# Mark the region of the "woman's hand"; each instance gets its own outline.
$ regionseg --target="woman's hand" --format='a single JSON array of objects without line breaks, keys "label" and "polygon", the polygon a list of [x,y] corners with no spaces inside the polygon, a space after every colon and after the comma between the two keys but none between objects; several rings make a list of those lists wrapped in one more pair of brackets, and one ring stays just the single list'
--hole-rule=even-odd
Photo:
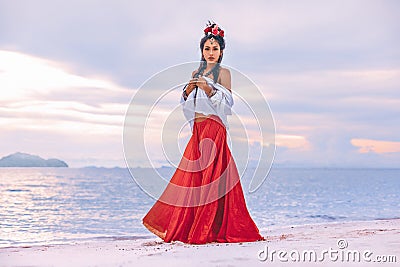
[{"label": "woman's hand", "polygon": [[200,76],[197,80],[196,85],[200,88],[204,90],[204,86],[206,85],[206,79],[205,81],[204,77]]},{"label": "woman's hand", "polygon": [[198,78],[194,78],[190,80],[186,88],[186,92],[188,96],[193,90],[194,90],[197,85]]},{"label": "woman's hand", "polygon": [[197,82],[196,85],[201,89],[208,95],[212,92],[213,88],[208,85],[206,80],[202,77],[203,76],[199,77]]}]

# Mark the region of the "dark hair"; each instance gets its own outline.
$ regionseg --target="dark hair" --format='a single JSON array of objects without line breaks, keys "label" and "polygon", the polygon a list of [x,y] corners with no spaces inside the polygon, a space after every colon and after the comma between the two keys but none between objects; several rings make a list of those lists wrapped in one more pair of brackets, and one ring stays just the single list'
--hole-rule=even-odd
[{"label": "dark hair", "polygon": [[[221,30],[217,25],[218,28],[219,33],[217,35],[211,34],[205,31],[205,35],[200,41],[201,58],[200,65],[197,71],[194,75],[194,77],[199,77],[197,76],[203,75],[203,73],[207,66],[207,63],[203,55],[203,49],[206,41],[212,38],[214,38],[218,43],[219,44],[221,53],[217,62],[217,64],[213,67],[212,71],[214,82],[217,82],[220,70],[220,62],[222,61],[223,53],[222,53],[225,48],[225,41],[223,37],[223,30],[222,33],[222,37],[220,34]],[[194,105],[196,105],[196,100],[198,88],[196,86],[194,97]],[[213,28],[217,24],[213,23],[214,24],[209,23],[207,28]]]},{"label": "dark hair", "polygon": [[[221,63],[223,57],[223,53],[222,53],[225,48],[225,42],[224,38],[219,35],[207,34],[200,40],[201,59],[200,65],[194,77],[199,77],[197,76],[202,75],[207,66],[207,63],[203,55],[203,51],[204,47],[206,41],[212,38],[214,38],[218,43],[220,47],[221,53],[216,65],[213,70],[212,72],[213,74],[214,82],[217,82],[220,70],[220,61]],[[211,25],[214,26],[214,25],[215,24]]]}]

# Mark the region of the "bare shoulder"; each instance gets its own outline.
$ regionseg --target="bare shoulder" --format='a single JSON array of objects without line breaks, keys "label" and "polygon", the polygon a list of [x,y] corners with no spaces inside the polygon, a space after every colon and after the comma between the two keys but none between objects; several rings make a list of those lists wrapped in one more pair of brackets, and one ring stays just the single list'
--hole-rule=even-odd
[{"label": "bare shoulder", "polygon": [[225,77],[226,78],[231,76],[230,70],[226,68],[222,67],[220,69],[220,75]]},{"label": "bare shoulder", "polygon": [[220,69],[219,82],[219,83],[225,87],[230,91],[231,91],[231,74],[229,69],[221,67]]},{"label": "bare shoulder", "polygon": [[197,72],[197,70],[194,70],[192,73],[191,77],[193,78],[194,76]]}]

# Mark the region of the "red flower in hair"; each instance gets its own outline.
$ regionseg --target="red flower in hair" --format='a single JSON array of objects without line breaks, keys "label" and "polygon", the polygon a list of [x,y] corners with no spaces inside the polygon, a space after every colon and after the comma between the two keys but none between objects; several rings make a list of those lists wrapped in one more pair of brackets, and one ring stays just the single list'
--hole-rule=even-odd
[{"label": "red flower in hair", "polygon": [[214,35],[218,35],[219,32],[218,27],[216,24],[212,30],[212,34]]},{"label": "red flower in hair", "polygon": [[204,29],[204,33],[207,34],[209,32],[211,32],[211,27],[208,27]]},{"label": "red flower in hair", "polygon": [[214,26],[211,25],[209,26],[204,29],[204,33],[207,35],[209,33],[210,33],[215,36],[220,35],[218,36],[224,37],[224,32],[223,30],[219,28],[217,24],[213,24]]}]

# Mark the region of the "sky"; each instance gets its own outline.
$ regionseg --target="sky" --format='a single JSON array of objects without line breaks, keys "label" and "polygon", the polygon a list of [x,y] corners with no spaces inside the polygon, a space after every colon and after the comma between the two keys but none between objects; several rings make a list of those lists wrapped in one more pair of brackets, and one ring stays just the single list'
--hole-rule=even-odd
[{"label": "sky", "polygon": [[[400,167],[400,25],[399,21],[400,3],[394,0],[336,1],[203,1],[56,1],[52,0],[24,1],[20,0],[8,1],[0,0],[0,136],[0,158],[19,151],[47,158],[58,158],[67,162],[70,167],[96,166],[111,167],[126,167],[123,145],[123,128],[126,112],[134,95],[150,77],[174,65],[198,60],[200,56],[199,42],[205,25],[211,18],[225,30],[226,47],[223,63],[242,72],[257,85],[268,103],[274,118],[276,151],[274,161],[277,166],[370,167]],[[160,146],[160,140],[154,140],[151,145]],[[163,166],[163,159],[161,154],[157,162]]]}]

